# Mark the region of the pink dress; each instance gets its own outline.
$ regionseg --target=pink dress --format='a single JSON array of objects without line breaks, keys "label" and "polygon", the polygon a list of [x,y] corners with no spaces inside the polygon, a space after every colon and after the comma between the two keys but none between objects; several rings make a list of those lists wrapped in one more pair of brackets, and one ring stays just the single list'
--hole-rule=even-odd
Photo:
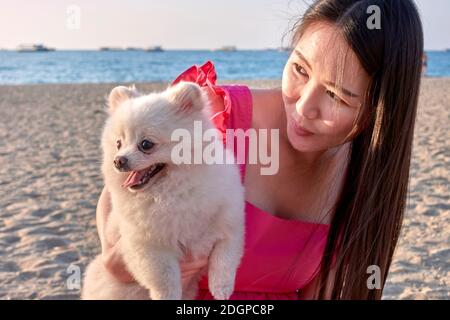
[{"label": "pink dress", "polygon": [[[274,216],[262,210],[247,201],[245,207],[245,241],[244,254],[237,272],[234,291],[230,299],[235,300],[297,300],[301,291],[317,274],[327,237],[329,226],[325,224],[308,223],[297,220],[288,220]],[[203,66],[191,68],[178,77],[175,83],[181,80],[195,82],[202,86],[209,86],[218,94],[223,95],[225,110],[215,115],[212,119],[218,129],[224,132],[226,128],[235,129],[240,128],[246,130],[251,127],[252,115],[252,97],[248,87],[235,85],[229,86],[215,86],[216,77],[212,63],[208,62]],[[209,300],[214,299],[208,289],[208,278],[204,275],[199,284],[199,291],[196,300]],[[242,182],[245,176],[245,164],[240,165]]]}]

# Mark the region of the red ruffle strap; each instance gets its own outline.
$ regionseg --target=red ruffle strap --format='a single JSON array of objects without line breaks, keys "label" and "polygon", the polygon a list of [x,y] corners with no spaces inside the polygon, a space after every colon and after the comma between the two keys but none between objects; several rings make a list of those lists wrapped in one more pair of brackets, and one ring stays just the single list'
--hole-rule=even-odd
[{"label": "red ruffle strap", "polygon": [[216,85],[217,76],[215,70],[214,64],[210,61],[208,61],[203,65],[199,67],[195,65],[189,68],[178,76],[172,83],[173,85],[181,81],[193,82],[197,84],[201,87],[209,87],[215,94],[220,96],[223,100],[224,104],[224,109],[214,114],[210,119],[218,130],[222,133],[222,138],[225,138],[225,131],[228,126],[229,116],[231,108],[231,102],[230,97],[228,92],[222,88]]}]

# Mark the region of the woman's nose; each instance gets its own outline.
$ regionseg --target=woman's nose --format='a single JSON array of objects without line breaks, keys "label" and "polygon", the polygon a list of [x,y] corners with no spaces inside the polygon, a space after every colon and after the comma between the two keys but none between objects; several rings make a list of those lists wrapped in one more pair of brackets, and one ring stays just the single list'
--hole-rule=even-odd
[{"label": "woman's nose", "polygon": [[305,118],[312,120],[319,118],[319,102],[320,98],[319,94],[319,90],[313,86],[306,84],[301,90],[299,98],[296,104],[296,109],[297,113]]}]

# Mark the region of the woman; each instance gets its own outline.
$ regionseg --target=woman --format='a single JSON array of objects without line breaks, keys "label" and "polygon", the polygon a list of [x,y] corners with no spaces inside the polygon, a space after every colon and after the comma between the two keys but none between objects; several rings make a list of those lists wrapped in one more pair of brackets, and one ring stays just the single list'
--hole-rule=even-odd
[{"label": "woman", "polygon": [[[219,126],[233,128],[280,129],[279,172],[271,176],[259,175],[261,164],[247,164],[242,167],[243,179],[246,190],[246,250],[236,278],[235,292],[230,299],[380,299],[399,234],[405,208],[414,127],[420,82],[423,41],[422,27],[416,7],[411,0],[318,0],[310,7],[294,29],[291,54],[284,69],[281,89],[257,90],[236,86],[208,89],[214,108],[227,110]],[[114,249],[119,237],[103,233],[109,210],[108,192],[104,189],[97,208],[98,225],[106,268],[123,281],[132,281],[132,277],[126,272],[121,258]],[[184,280],[189,282],[189,276],[207,265],[207,258],[193,262],[187,256],[182,265]],[[207,279],[202,279],[198,299],[211,299],[207,287]],[[380,283],[368,286],[369,270],[379,270]],[[379,20],[375,28],[369,27],[368,18]],[[378,15],[370,16],[368,8],[378,7]],[[225,92],[226,100],[217,92]]]}]

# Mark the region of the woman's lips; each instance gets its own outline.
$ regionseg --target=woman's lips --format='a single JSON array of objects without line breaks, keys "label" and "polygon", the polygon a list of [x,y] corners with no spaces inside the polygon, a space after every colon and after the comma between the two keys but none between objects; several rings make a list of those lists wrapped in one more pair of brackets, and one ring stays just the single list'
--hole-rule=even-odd
[{"label": "woman's lips", "polygon": [[300,136],[310,136],[315,134],[303,128],[295,121],[293,121],[293,128],[296,134]]}]

